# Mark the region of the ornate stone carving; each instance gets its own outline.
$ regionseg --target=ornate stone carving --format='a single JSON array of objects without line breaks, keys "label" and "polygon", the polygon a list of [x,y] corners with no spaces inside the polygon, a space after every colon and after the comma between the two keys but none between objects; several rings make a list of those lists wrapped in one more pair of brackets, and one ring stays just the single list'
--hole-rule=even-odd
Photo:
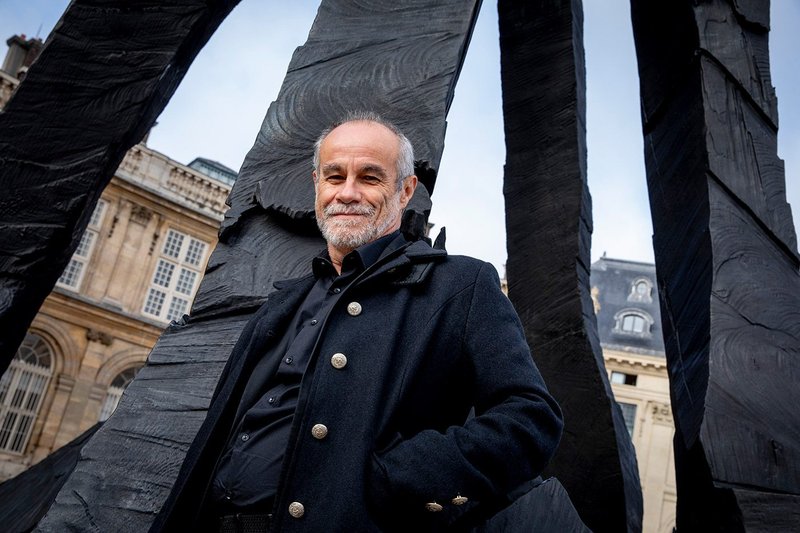
[{"label": "ornate stone carving", "polygon": [[137,204],[133,204],[131,208],[131,213],[130,220],[135,223],[145,226],[149,223],[153,216],[153,212],[149,209],[143,206]]},{"label": "ornate stone carving", "polygon": [[105,346],[109,346],[113,343],[113,338],[110,334],[93,329],[89,329],[86,333],[86,338],[91,342],[99,342]]}]

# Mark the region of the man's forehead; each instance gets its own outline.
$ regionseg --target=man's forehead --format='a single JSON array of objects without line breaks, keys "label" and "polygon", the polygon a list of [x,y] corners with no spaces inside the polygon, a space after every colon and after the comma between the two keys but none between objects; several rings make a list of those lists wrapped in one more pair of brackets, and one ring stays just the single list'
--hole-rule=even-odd
[{"label": "man's forehead", "polygon": [[379,123],[367,121],[353,121],[342,124],[334,129],[326,136],[321,145],[321,149],[336,147],[351,147],[356,148],[389,150],[394,151],[399,149],[399,139],[393,131]]}]

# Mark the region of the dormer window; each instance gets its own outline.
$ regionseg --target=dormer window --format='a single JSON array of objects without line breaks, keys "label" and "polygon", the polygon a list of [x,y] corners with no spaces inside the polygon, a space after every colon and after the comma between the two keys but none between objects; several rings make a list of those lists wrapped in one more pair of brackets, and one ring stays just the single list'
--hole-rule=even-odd
[{"label": "dormer window", "polygon": [[643,311],[638,309],[628,309],[618,312],[615,316],[614,332],[635,336],[649,337],[651,333],[651,327],[654,321],[650,315]]},{"label": "dormer window", "polygon": [[633,333],[644,333],[649,329],[644,318],[640,315],[631,313],[632,314],[627,314],[622,317],[621,325],[620,329],[624,332]]},{"label": "dormer window", "polygon": [[628,296],[628,301],[645,302],[649,303],[652,302],[652,291],[653,287],[651,281],[646,278],[642,277],[634,280],[631,286],[630,292]]}]

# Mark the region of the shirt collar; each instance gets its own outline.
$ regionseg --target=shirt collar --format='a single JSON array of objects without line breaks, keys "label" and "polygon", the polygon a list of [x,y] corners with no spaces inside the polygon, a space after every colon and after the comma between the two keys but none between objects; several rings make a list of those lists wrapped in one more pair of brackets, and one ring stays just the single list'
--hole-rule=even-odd
[{"label": "shirt collar", "polygon": [[[342,274],[355,271],[359,272],[368,268],[378,261],[383,254],[398,238],[400,230],[398,230],[379,238],[369,243],[363,245],[345,256],[342,263]],[[316,278],[320,278],[327,275],[336,275],[335,269],[332,264],[327,249],[312,260],[312,270]]]}]

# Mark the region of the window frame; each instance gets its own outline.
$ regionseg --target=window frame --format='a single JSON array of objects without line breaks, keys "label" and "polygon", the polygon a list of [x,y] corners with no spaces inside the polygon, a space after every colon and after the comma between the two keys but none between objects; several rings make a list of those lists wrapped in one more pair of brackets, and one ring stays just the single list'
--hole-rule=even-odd
[{"label": "window frame", "polygon": [[118,373],[111,382],[108,387],[98,417],[98,421],[103,422],[107,420],[115,411],[124,392],[133,380],[138,372],[143,367],[139,366],[133,366],[125,369]]},{"label": "window frame", "polygon": [[[615,333],[632,337],[646,338],[650,338],[653,333],[654,320],[651,315],[642,309],[634,308],[626,308],[615,313],[613,331]],[[625,329],[626,321],[627,317],[633,317],[634,329]],[[636,319],[643,320],[643,330],[637,332],[635,328]]]},{"label": "window frame", "polygon": [[[44,338],[36,333],[28,332],[6,371],[0,378],[0,452],[23,456],[29,447],[33,429],[39,416],[45,397],[48,393],[54,370],[54,351]],[[30,354],[36,355],[36,363],[26,360]],[[47,367],[41,360],[44,356],[47,360]],[[36,352],[41,348],[43,353]]]},{"label": "window frame", "polygon": [[189,312],[201,280],[210,247],[209,243],[193,235],[179,231],[173,227],[168,227],[163,237],[141,308],[141,314],[162,321],[169,322],[179,319]]},{"label": "window frame", "polygon": [[82,235],[77,247],[56,283],[57,286],[74,291],[80,291],[82,287],[84,278],[93,254],[100,237],[100,232],[105,216],[106,209],[108,202],[101,198],[98,202],[93,211],[86,229]]}]

